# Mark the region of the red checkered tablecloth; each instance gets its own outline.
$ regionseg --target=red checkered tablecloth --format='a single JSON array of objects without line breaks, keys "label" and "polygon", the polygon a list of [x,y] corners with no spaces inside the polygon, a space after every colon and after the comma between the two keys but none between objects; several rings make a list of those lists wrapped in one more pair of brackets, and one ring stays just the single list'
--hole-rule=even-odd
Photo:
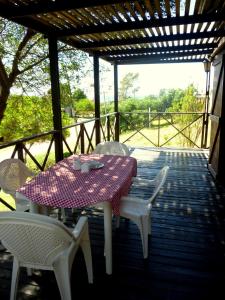
[{"label": "red checkered tablecloth", "polygon": [[99,169],[91,170],[87,173],[82,173],[73,169],[73,161],[77,156],[73,155],[59,162],[47,170],[42,172],[20,188],[18,192],[24,195],[32,201],[41,205],[56,207],[61,207],[68,208],[89,206],[95,204],[106,201],[110,201],[112,204],[113,213],[117,215],[119,214],[119,203],[122,196],[127,195],[131,182],[131,178],[137,174],[137,162],[135,158],[124,156],[103,155],[95,154],[89,155],[80,155],[81,163],[91,160],[95,160],[103,163],[105,166]]}]

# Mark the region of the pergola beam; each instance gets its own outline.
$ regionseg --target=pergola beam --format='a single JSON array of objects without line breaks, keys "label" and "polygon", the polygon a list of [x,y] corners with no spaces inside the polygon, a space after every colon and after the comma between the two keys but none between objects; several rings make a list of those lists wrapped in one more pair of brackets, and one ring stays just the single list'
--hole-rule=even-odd
[{"label": "pergola beam", "polygon": [[146,59],[141,59],[135,60],[135,59],[127,61],[128,60],[117,61],[115,62],[119,65],[124,65],[141,64],[159,64],[176,63],[188,63],[199,62],[203,62],[203,59],[176,59],[166,60],[152,59],[148,59],[144,58]]},{"label": "pergola beam", "polygon": [[130,30],[150,28],[170,26],[183,25],[191,24],[208,22],[217,21],[225,21],[225,13],[209,13],[211,14],[199,15],[195,15],[179,17],[162,18],[158,19],[152,18],[149,20],[140,20],[135,22],[129,21],[122,23],[105,24],[89,26],[84,26],[81,28],[76,28],[61,30],[52,30],[50,33],[57,35],[59,37],[66,36],[75,35],[79,36],[80,35],[100,33],[113,32],[118,32],[126,30]]},{"label": "pergola beam", "polygon": [[64,11],[69,10],[85,8],[94,7],[105,5],[110,5],[120,3],[124,3],[124,0],[84,0],[80,1],[74,0],[57,0],[53,1],[51,0],[44,0],[37,3],[31,2],[31,4],[27,4],[18,6],[12,5],[5,5],[1,3],[1,15],[7,18],[11,18],[13,19],[21,17],[47,13]]},{"label": "pergola beam", "polygon": [[194,51],[192,51],[180,53],[174,53],[158,54],[142,55],[138,55],[126,57],[120,57],[122,58],[116,57],[117,58],[111,57],[106,57],[108,62],[114,62],[115,60],[119,62],[121,60],[131,61],[135,59],[161,59],[174,58],[179,57],[177,58],[184,57],[192,57],[198,55],[198,56],[201,55],[209,54],[212,52],[209,50],[204,50],[200,52]]},{"label": "pergola beam", "polygon": [[134,48],[130,49],[101,51],[95,51],[95,55],[96,54],[103,58],[112,55],[123,55],[147,53],[153,53],[177,51],[199,50],[202,49],[202,50],[207,49],[213,49],[217,47],[219,45],[216,43],[207,43],[203,44],[195,44],[191,45],[175,46],[162,47],[154,48],[156,47],[149,48],[145,48],[139,49],[141,48],[136,49]]},{"label": "pergola beam", "polygon": [[152,43],[163,42],[173,41],[188,40],[193,40],[206,38],[217,37],[221,37],[225,36],[225,30],[223,29],[222,29],[210,32],[206,31],[207,32],[188,33],[169,35],[165,35],[146,37],[141,37],[118,39],[107,40],[96,42],[78,42],[78,48],[82,50],[88,49],[92,49],[94,52],[94,48],[98,48],[110,46],[114,46],[138,44]]}]

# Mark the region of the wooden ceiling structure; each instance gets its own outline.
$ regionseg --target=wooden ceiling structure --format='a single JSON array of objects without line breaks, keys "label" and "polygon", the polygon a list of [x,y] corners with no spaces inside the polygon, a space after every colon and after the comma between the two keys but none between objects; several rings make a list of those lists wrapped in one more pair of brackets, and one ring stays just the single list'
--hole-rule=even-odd
[{"label": "wooden ceiling structure", "polygon": [[134,1],[106,0],[0,0],[0,16],[30,28],[49,37],[53,37],[77,48],[116,64],[159,63],[200,62],[210,59],[221,40],[225,35],[225,0],[138,0]]},{"label": "wooden ceiling structure", "polygon": [[55,133],[55,151],[56,161],[63,159],[63,148],[59,77],[58,60],[58,49],[57,42],[61,41],[75,48],[86,52],[93,56],[95,109],[96,145],[101,141],[100,132],[100,92],[99,69],[99,57],[114,65],[114,110],[116,114],[115,139],[119,140],[118,86],[118,65],[133,64],[150,64],[196,62],[211,62],[216,55],[225,47],[225,0],[118,0],[0,0],[0,17],[7,19],[43,34],[48,38],[53,115],[53,122]]}]

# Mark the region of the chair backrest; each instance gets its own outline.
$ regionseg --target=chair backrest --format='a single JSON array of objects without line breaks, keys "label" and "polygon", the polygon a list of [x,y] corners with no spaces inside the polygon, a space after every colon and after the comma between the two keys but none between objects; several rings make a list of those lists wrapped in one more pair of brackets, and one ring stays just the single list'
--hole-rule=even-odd
[{"label": "chair backrest", "polygon": [[158,195],[160,190],[164,184],[166,180],[168,174],[169,168],[169,166],[164,166],[158,173],[154,179],[154,188],[152,196],[150,197],[148,202],[150,206],[154,203],[155,200]]},{"label": "chair backrest", "polygon": [[57,255],[69,247],[70,245],[75,239],[69,229],[60,222],[48,216],[23,212],[2,212],[0,215],[0,239],[2,243],[18,260],[23,265],[35,265],[40,268],[44,266],[51,266]]},{"label": "chair backrest", "polygon": [[32,176],[35,174],[30,170],[29,170],[25,164],[19,159],[6,159],[1,162],[0,163],[0,186],[5,192],[11,194],[14,198],[15,196],[16,190],[26,182],[27,178]]},{"label": "chair backrest", "polygon": [[93,152],[94,153],[103,154],[114,155],[129,156],[130,154],[130,152],[128,148],[125,144],[115,141],[106,141],[108,142],[103,142],[98,144]]}]

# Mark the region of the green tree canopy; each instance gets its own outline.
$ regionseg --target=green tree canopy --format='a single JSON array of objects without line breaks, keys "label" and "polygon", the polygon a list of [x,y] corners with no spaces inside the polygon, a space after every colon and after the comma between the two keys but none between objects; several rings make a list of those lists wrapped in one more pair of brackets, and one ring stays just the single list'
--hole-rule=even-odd
[{"label": "green tree canopy", "polygon": [[75,90],[73,94],[73,98],[76,100],[79,100],[87,98],[86,93],[85,95],[84,91],[79,88],[75,89]]},{"label": "green tree canopy", "polygon": [[[36,134],[45,132],[53,129],[52,118],[52,113],[51,100],[49,96],[41,97],[34,96],[30,97],[26,96],[20,96],[14,95],[10,97],[10,100],[7,107],[5,112],[5,116],[2,122],[0,129],[0,136],[4,137],[4,142],[7,142]],[[62,119],[63,125],[69,125],[69,117],[64,113],[62,113]]]},{"label": "green tree canopy", "polygon": [[[0,88],[0,124],[2,120],[7,106],[10,93],[12,87],[20,88],[25,93],[35,92],[36,93],[42,91],[45,86],[50,83],[49,76],[48,43],[42,35],[11,22],[4,19],[0,18]],[[59,56],[60,82],[71,85],[72,82],[76,85],[78,79],[78,73],[85,64],[86,54],[80,51],[76,51],[72,48],[61,43],[58,44]]]}]

